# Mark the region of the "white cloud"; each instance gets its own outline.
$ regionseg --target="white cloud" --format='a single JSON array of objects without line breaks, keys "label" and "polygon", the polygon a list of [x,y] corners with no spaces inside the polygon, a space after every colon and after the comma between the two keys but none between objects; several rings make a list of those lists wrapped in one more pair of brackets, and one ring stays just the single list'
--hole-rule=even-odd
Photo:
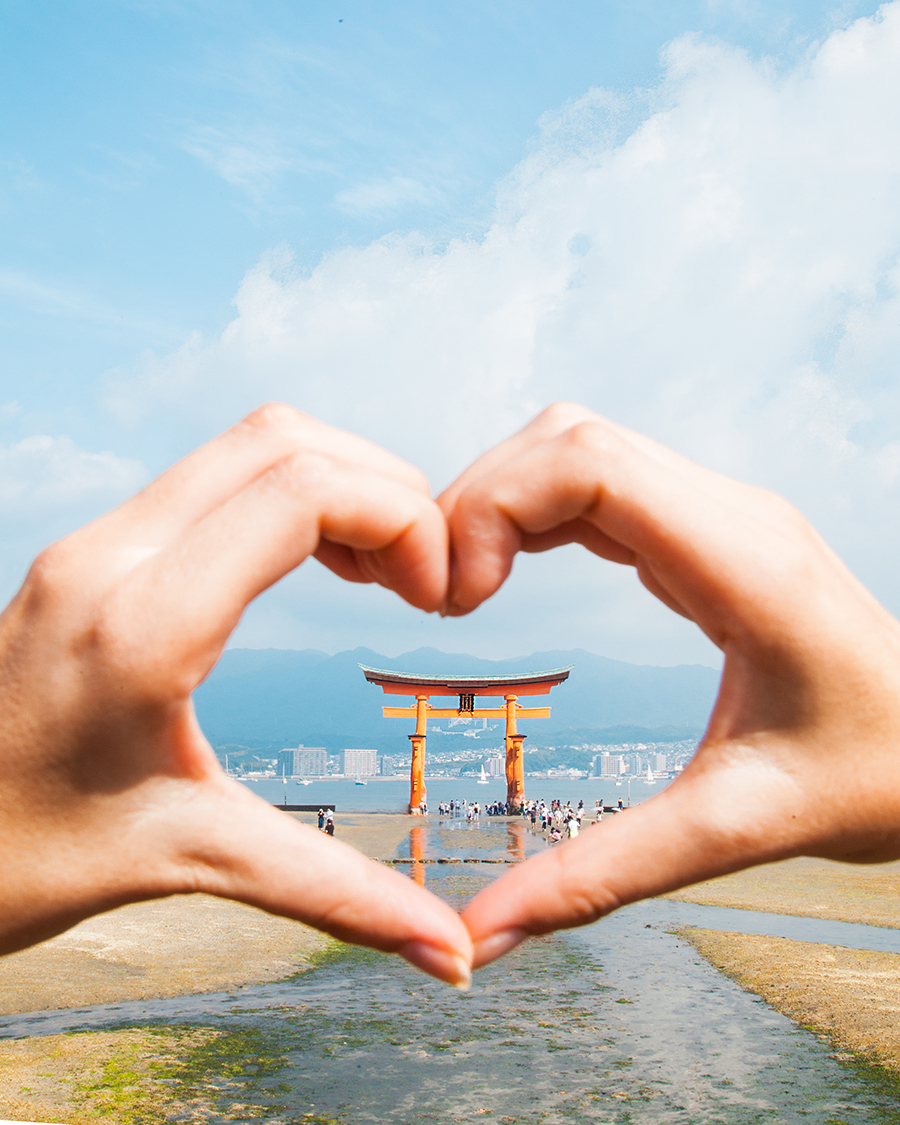
[{"label": "white cloud", "polygon": [[182,140],[182,147],[230,184],[245,190],[254,198],[264,195],[287,170],[316,171],[333,171],[330,164],[321,160],[298,155],[296,143],[281,130],[265,125],[256,124],[251,127],[236,126],[225,128],[195,125]]},{"label": "white cloud", "polygon": [[24,196],[33,197],[47,188],[33,167],[20,155],[14,155],[6,158],[0,157],[0,207],[8,207],[12,199]]},{"label": "white cloud", "polygon": [[[833,34],[789,73],[752,60],[738,50],[686,36],[668,47],[664,83],[628,104],[598,89],[547,117],[529,154],[500,187],[496,216],[486,235],[437,247],[421,236],[391,237],[331,254],[308,276],[295,276],[283,254],[270,257],[247,275],[235,300],[238,315],[216,341],[194,337],[173,355],[146,358],[135,372],[117,374],[112,398],[124,418],[180,406],[208,430],[267,397],[280,397],[395,448],[441,480],[554,397],[574,397],[722,469],[779,488],[804,506],[879,594],[900,609],[896,562],[900,540],[896,493],[900,436],[900,2]],[[540,589],[560,613],[560,637],[567,627],[588,648],[590,631],[627,636],[627,621],[609,626],[609,614],[586,615],[544,583]],[[609,579],[607,609],[619,598],[619,579]],[[525,582],[519,608],[537,595]],[[665,651],[686,643],[680,633]]]},{"label": "white cloud", "polygon": [[339,209],[355,215],[385,215],[409,204],[428,205],[434,203],[434,194],[420,181],[412,178],[395,176],[389,179],[380,179],[362,183],[338,193],[335,198],[335,204]]},{"label": "white cloud", "polygon": [[113,328],[138,330],[144,337],[171,338],[171,330],[169,326],[115,307],[93,296],[84,284],[59,283],[54,279],[47,280],[24,271],[0,266],[0,296],[11,305],[46,316],[85,321],[94,324]]},{"label": "white cloud", "polygon": [[144,466],[138,461],[120,457],[110,452],[93,453],[80,449],[70,438],[43,436],[29,437],[8,447],[0,447],[0,511],[6,517],[13,515],[32,517],[97,499],[111,503],[128,495],[143,483],[146,477]]}]

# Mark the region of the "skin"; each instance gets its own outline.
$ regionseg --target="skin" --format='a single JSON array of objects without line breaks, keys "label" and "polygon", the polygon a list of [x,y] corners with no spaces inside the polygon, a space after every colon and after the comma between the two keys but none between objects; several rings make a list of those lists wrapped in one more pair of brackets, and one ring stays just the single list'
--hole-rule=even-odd
[{"label": "skin", "polygon": [[269,405],[185,459],[119,508],[42,552],[19,593],[0,618],[0,871],[0,953],[13,951],[50,937],[93,914],[136,900],[199,891],[227,897],[305,922],[344,940],[395,952],[451,984],[464,987],[470,977],[471,939],[454,911],[410,880],[280,813],[223,774],[195,719],[190,694],[213,667],[247,603],[312,554],[349,581],[377,581],[422,610],[436,610],[447,593],[447,526],[421,473],[388,453],[286,407]]},{"label": "skin", "polygon": [[[470,968],[497,958],[528,936],[591,922],[622,904],[751,865],[803,853],[859,863],[900,857],[900,629],[795,510],[779,497],[719,476],[578,406],[560,403],[476,462],[434,504],[423,476],[392,455],[284,406],[267,406],[181,462],[125,505],[43,552],[0,621],[0,868],[0,953],[42,941],[93,914],[131,901],[197,891],[222,895],[309,923],[340,938],[395,952],[448,983],[466,987]],[[223,775],[194,717],[189,694],[212,668],[247,603],[312,554],[349,582],[379,582],[422,610],[469,614],[503,585],[518,551],[541,551],[570,541],[636,571],[644,585],[670,608],[695,622],[725,653],[723,681],[706,735],[689,767],[661,795],[515,868],[472,900],[463,917],[409,880],[277,812]],[[842,786],[848,770],[857,775],[852,800]]]},{"label": "skin", "polygon": [[[438,499],[451,527],[451,578],[444,614],[471,613],[502,585],[518,551],[542,551],[576,541],[603,558],[634,567],[645,586],[668,607],[694,621],[725,654],[723,679],[708,729],[691,764],[662,794],[515,868],[475,897],[463,914],[475,945],[475,967],[494,960],[529,936],[589,923],[624,904],[748,866],[802,854],[864,864],[900,858],[900,625],[865,590],[796,510],[777,495],[727,479],[577,405],[558,404],[476,462]],[[854,773],[852,797],[843,782]]]}]

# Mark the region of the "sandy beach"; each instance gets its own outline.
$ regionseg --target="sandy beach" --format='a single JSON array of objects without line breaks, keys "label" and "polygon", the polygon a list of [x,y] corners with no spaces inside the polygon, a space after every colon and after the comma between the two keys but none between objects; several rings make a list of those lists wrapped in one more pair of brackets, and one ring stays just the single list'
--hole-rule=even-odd
[{"label": "sandy beach", "polygon": [[[279,980],[303,968],[312,954],[325,947],[329,939],[307,926],[237,903],[205,895],[187,895],[129,905],[95,917],[42,944],[0,959],[0,1015],[226,990],[243,985]],[[371,858],[389,858],[406,837],[414,818],[396,814],[337,814],[335,835]],[[314,825],[314,814],[286,814]]]},{"label": "sandy beach", "polygon": [[[279,981],[302,969],[332,941],[310,928],[245,906],[200,894],[127,906],[89,920],[43,945],[0,959],[0,1013],[4,1014],[227,990],[247,984]],[[0,1117],[84,1125],[99,1115],[110,1122],[165,1121],[176,1111],[187,1119],[204,1119],[210,1108],[203,1091],[203,1067],[228,1065],[229,1057],[255,1057],[264,1046],[235,1039],[229,1029],[161,1027],[54,1035],[0,1042]],[[860,1057],[900,1073],[900,955],[862,952],[800,942],[687,928],[679,933],[709,962],[798,1023],[832,1042],[839,1057]],[[900,863],[863,867],[800,858],[705,882],[668,896],[684,901],[900,927]],[[373,859],[390,860],[418,820],[399,814],[336,814],[336,835]],[[485,883],[487,871],[468,869],[445,886],[460,903]],[[312,814],[286,814],[314,824]]]},{"label": "sandy beach", "polygon": [[754,993],[802,1027],[807,1027],[829,1041],[842,1057],[860,1056],[900,1075],[900,955],[843,948],[777,938],[686,928],[677,931],[705,958],[747,990]]},{"label": "sandy beach", "polygon": [[875,865],[846,864],[820,859],[802,857],[754,868],[700,883],[665,896],[676,900],[701,904],[807,916],[896,928],[900,928],[900,862]]},{"label": "sandy beach", "polygon": [[[856,1054],[893,1072],[900,1072],[900,955],[856,950],[782,939],[688,928],[680,932],[706,959],[745,988],[763,997],[772,1007],[831,1042],[838,1053]],[[854,865],[803,857],[751,869],[698,884],[665,896],[679,901],[900,928],[900,862],[876,865]]]}]

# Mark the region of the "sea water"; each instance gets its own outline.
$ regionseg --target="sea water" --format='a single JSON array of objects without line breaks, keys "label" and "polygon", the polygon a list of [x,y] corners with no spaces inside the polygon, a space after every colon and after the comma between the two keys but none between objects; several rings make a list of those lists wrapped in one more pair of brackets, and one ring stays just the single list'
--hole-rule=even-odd
[{"label": "sea water", "polygon": [[[305,785],[296,780],[264,779],[240,782],[264,799],[277,804],[283,803],[286,795],[288,804],[334,804],[339,811],[406,812],[408,807],[410,783],[407,777],[369,779],[366,785],[358,785],[351,779],[316,779]],[[548,801],[557,798],[576,806],[580,799],[590,811],[599,798],[607,806],[615,806],[619,800],[636,804],[663,790],[670,781],[663,779],[652,783],[637,779],[617,785],[615,780],[597,779],[551,778],[547,779],[526,779],[526,797]],[[429,810],[435,810],[440,802],[465,799],[483,804],[506,801],[506,778],[491,778],[483,785],[475,778],[426,778],[427,799]]]},{"label": "sea water", "polygon": [[[392,958],[348,947],[293,980],[223,993],[3,1018],[0,1035],[30,1035],[86,1028],[182,1023],[253,1031],[275,1063],[261,1079],[249,1054],[245,1077],[236,1069],[208,1087],[220,1110],[204,1119],[214,1125],[234,1119],[231,1106],[243,1104],[241,1120],[260,1117],[275,1125],[308,1121],[358,1125],[467,1122],[479,1117],[511,1125],[558,1125],[570,1122],[655,1125],[886,1125],[900,1120],[897,1085],[874,1069],[835,1057],[826,1043],[792,1023],[719,973],[670,930],[677,904],[656,900],[629,906],[593,926],[532,941],[477,974],[472,992],[458,994]],[[401,844],[399,857],[517,858],[546,846],[517,820],[496,819],[472,825],[458,820],[420,825],[415,845]],[[415,876],[458,906],[503,866],[416,864]]]}]

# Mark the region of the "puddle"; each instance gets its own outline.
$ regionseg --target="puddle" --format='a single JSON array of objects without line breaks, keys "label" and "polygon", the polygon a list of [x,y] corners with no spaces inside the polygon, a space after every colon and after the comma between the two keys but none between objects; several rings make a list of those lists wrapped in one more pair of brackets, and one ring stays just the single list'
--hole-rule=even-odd
[{"label": "puddle", "polygon": [[[826,1045],[723,977],[667,929],[684,923],[736,930],[730,917],[770,928],[742,930],[833,942],[834,927],[868,931],[874,928],[654,900],[629,907],[591,927],[535,941],[478,974],[470,994],[458,994],[418,974],[397,960],[350,947],[293,981],[218,994],[10,1017],[0,1020],[0,1036],[17,1036],[153,1022],[255,1028],[276,1039],[285,1063],[276,1076],[241,1094],[242,1103],[256,1105],[269,1122],[297,1122],[311,1118],[350,1124],[465,1121],[478,1117],[509,1123],[591,1122],[690,1125],[795,1125],[879,1125],[900,1119],[898,1088],[875,1071],[834,1059]],[[545,846],[522,825],[489,820],[479,825],[425,825],[405,846],[406,857],[422,860],[443,856],[517,859]],[[419,864],[414,864],[430,886],[454,900],[473,893],[504,866]],[[801,922],[824,928],[827,937],[809,937]],[[228,1120],[226,1090],[220,1117],[207,1117],[211,1125]]]}]

